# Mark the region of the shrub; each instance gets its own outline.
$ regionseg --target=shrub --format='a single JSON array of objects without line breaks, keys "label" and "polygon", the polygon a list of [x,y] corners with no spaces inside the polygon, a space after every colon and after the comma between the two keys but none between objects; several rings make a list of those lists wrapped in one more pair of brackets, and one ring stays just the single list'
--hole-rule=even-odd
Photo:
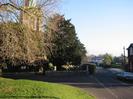
[{"label": "shrub", "polygon": [[111,65],[102,64],[102,67],[105,68],[111,68]]},{"label": "shrub", "polygon": [[49,65],[49,69],[52,70],[54,70],[54,65],[51,63],[47,64]]},{"label": "shrub", "polygon": [[114,68],[121,68],[122,67],[121,64],[112,64],[111,67]]}]

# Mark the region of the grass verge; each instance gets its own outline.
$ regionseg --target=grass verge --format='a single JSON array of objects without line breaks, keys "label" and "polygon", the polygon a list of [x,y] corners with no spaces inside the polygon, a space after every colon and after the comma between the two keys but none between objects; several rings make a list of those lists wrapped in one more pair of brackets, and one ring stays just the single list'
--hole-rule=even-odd
[{"label": "grass verge", "polygon": [[33,99],[95,99],[94,97],[89,95],[85,92],[84,91],[77,88],[65,85],[52,83],[43,82],[39,81],[23,80],[17,80],[2,78],[0,76],[0,98],[2,99],[6,98],[7,99],[28,99],[26,98]]}]

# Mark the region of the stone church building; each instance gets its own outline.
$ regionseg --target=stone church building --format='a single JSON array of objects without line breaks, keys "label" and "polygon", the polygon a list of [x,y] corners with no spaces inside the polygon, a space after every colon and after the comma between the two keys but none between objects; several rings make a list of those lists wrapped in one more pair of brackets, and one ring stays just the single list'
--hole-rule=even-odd
[{"label": "stone church building", "polygon": [[36,4],[36,0],[25,0],[23,7],[23,11],[20,12],[20,21],[23,25],[24,24],[30,28],[37,31],[43,31],[43,27],[42,29],[43,25],[42,27],[43,22],[42,24],[43,19],[42,21],[43,17],[43,13],[41,9],[37,7],[36,6],[35,2]]},{"label": "stone church building", "polygon": [[20,2],[19,0],[11,0],[14,2],[12,3],[8,3],[8,2],[0,6],[0,11],[3,12],[7,12],[5,11],[10,12],[14,11],[18,13],[15,13],[19,15],[18,16],[19,22],[25,25],[31,29],[37,31],[43,31],[43,27],[42,29],[43,25],[42,26],[43,22],[43,12],[41,8],[37,7],[37,0],[25,0],[21,1],[21,2],[21,4],[17,3]]}]

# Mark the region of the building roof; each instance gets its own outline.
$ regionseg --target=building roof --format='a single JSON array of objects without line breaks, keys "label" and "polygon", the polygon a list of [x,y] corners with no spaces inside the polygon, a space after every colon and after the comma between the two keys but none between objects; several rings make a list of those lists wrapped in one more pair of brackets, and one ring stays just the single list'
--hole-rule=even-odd
[{"label": "building roof", "polygon": [[127,50],[132,47],[133,49],[133,43],[131,43],[129,47],[128,46]]}]

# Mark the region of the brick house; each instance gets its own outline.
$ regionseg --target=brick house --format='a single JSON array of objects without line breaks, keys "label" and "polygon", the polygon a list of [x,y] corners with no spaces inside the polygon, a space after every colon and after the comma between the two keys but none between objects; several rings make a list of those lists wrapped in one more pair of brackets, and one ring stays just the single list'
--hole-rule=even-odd
[{"label": "brick house", "polygon": [[133,72],[133,43],[131,44],[130,45],[127,49],[128,51],[128,69],[127,67],[128,71]]}]

